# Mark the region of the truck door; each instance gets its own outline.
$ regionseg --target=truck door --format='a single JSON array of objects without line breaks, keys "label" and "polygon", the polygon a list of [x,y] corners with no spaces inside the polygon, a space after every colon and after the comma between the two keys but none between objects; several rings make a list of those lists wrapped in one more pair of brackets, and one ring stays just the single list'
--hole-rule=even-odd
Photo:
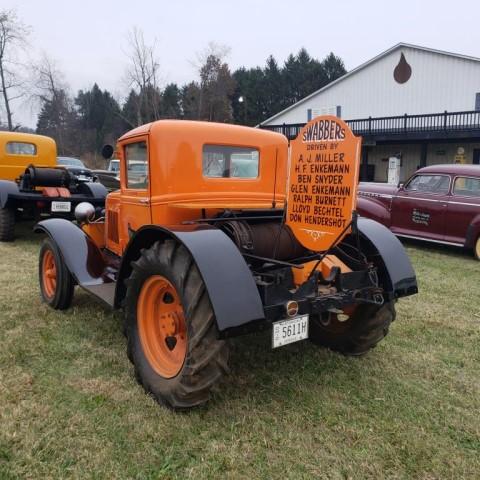
[{"label": "truck door", "polygon": [[121,188],[120,223],[119,227],[122,246],[122,250],[125,248],[132,234],[144,225],[151,224],[150,188],[149,173],[149,159],[148,142],[147,137],[135,137],[122,143],[121,152]]},{"label": "truck door", "polygon": [[445,235],[445,221],[450,183],[449,175],[429,174],[420,174],[414,176],[404,187],[400,189],[393,199],[392,204],[391,229],[394,233],[429,238],[433,240],[443,240]]}]

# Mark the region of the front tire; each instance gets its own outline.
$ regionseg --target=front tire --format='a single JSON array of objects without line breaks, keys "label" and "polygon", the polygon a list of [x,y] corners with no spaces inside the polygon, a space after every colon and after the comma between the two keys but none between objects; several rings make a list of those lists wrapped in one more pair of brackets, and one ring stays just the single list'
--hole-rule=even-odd
[{"label": "front tire", "polygon": [[0,208],[0,241],[5,242],[13,241],[14,239],[15,215],[15,211],[10,208]]},{"label": "front tire", "polygon": [[44,302],[54,309],[61,310],[69,309],[72,301],[74,289],[74,281],[66,265],[56,244],[50,238],[46,238],[43,242],[41,246],[39,258],[39,279],[41,296]]},{"label": "front tire", "polygon": [[352,308],[350,316],[342,322],[339,315],[332,313],[321,316],[312,317],[310,328],[310,338],[313,343],[320,345],[349,356],[358,356],[366,353],[377,345],[388,333],[390,325],[394,320],[396,315],[393,302],[389,302],[382,305],[359,305]]},{"label": "front tire", "polygon": [[127,352],[134,365],[136,376],[143,387],[154,396],[157,401],[173,409],[186,409],[203,404],[208,401],[212,389],[227,371],[228,347],[224,341],[218,339],[213,309],[202,278],[195,263],[186,248],[169,239],[165,243],[157,242],[150,248],[142,251],[140,258],[132,264],[133,270],[128,282],[125,303],[125,314],[127,341]]}]

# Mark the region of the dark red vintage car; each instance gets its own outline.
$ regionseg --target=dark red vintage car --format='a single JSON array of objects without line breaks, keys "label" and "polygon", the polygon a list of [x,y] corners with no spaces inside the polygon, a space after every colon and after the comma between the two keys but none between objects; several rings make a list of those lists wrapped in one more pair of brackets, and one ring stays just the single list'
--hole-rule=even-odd
[{"label": "dark red vintage car", "polygon": [[480,260],[480,165],[469,165],[452,164],[429,166],[418,170],[405,184],[397,186],[378,183],[360,183],[357,208],[360,215],[374,219],[390,228],[392,232],[399,236],[448,244],[473,249],[476,258]]}]

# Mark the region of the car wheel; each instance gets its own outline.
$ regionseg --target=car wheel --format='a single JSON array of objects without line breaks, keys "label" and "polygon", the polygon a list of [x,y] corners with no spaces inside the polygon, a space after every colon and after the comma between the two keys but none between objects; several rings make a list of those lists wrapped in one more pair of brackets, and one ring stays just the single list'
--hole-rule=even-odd
[{"label": "car wheel", "polygon": [[474,255],[477,260],[480,260],[480,234],[475,243],[474,250]]}]

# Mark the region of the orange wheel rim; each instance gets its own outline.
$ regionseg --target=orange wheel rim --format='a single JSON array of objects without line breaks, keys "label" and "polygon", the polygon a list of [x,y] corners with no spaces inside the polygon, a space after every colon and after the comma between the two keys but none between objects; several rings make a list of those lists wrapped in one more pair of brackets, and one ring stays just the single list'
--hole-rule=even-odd
[{"label": "orange wheel rim", "polygon": [[180,372],[185,360],[187,348],[187,335],[184,311],[178,294],[172,283],[162,276],[156,275],[147,279],[142,286],[137,305],[137,321],[141,345],[148,362],[155,372],[165,378],[172,378]]},{"label": "orange wheel rim", "polygon": [[52,298],[55,294],[57,282],[57,272],[54,254],[51,250],[46,250],[43,257],[42,266],[42,279],[44,292],[47,297]]}]

